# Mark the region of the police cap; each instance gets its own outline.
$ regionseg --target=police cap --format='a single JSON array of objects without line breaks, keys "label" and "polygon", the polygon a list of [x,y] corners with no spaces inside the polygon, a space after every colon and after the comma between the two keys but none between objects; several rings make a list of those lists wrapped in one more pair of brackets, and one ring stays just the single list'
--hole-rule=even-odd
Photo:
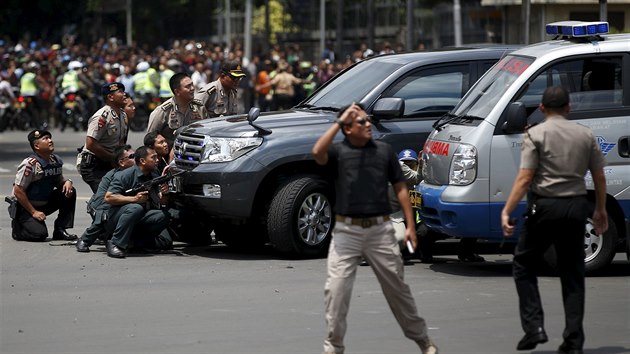
[{"label": "police cap", "polygon": [[52,135],[49,131],[45,130],[33,130],[28,134],[27,138],[32,148],[34,146],[34,142],[39,139],[45,136],[53,137],[52,136]]},{"label": "police cap", "polygon": [[101,89],[101,95],[104,96],[117,91],[120,90],[124,92],[125,91],[125,87],[122,83],[118,82],[112,82],[114,83],[109,83],[102,86]]},{"label": "police cap", "polygon": [[221,70],[224,74],[229,75],[235,77],[243,77],[247,75],[242,71],[241,64],[237,61],[233,60],[234,61],[227,61],[222,64]]}]

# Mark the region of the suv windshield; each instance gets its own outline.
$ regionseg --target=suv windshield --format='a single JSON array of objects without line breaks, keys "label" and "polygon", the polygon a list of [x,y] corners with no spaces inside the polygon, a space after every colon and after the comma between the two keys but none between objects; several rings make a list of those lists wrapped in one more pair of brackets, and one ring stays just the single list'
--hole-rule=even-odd
[{"label": "suv windshield", "polygon": [[337,76],[322,89],[314,93],[311,97],[298,107],[306,107],[314,109],[322,108],[325,109],[337,109],[355,102],[360,102],[370,91],[381,83],[403,64],[387,62],[376,60],[367,60],[359,63],[348,70]]},{"label": "suv windshield", "polygon": [[520,56],[508,55],[500,61],[494,66],[476,83],[455,108],[452,113],[457,116],[471,116],[485,118],[496,105],[501,96],[512,84],[529,66],[534,60],[534,58]]}]

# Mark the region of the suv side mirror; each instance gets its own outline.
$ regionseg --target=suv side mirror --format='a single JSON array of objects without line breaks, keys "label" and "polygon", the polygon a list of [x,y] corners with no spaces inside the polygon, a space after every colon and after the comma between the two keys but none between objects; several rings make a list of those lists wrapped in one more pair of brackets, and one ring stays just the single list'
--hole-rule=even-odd
[{"label": "suv side mirror", "polygon": [[525,107],[522,102],[512,102],[507,109],[507,116],[505,121],[502,126],[503,131],[508,134],[513,134],[522,133],[525,129],[527,122],[527,115]]},{"label": "suv side mirror", "polygon": [[247,119],[250,125],[258,131],[259,136],[261,136],[268,135],[272,133],[272,131],[264,128],[253,123],[258,118],[260,113],[260,109],[257,107],[252,107],[249,111],[247,115]]},{"label": "suv side mirror", "polygon": [[393,97],[388,98],[382,98],[377,101],[374,106],[372,110],[372,116],[376,118],[387,118],[385,119],[399,118],[403,116],[405,107],[405,101],[401,98]]},{"label": "suv side mirror", "polygon": [[252,107],[249,111],[247,115],[247,120],[251,123],[253,123],[259,116],[260,112],[260,108],[256,107]]}]

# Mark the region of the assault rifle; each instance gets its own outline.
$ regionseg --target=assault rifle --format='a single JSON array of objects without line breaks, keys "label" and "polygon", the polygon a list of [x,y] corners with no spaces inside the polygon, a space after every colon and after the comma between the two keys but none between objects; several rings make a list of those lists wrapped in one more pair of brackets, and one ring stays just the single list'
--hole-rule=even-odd
[{"label": "assault rifle", "polygon": [[129,196],[134,196],[139,193],[145,191],[149,191],[153,186],[160,185],[166,183],[175,177],[184,173],[188,171],[183,170],[175,173],[168,172],[164,175],[160,176],[148,181],[139,184],[130,189],[126,190],[122,195]]}]

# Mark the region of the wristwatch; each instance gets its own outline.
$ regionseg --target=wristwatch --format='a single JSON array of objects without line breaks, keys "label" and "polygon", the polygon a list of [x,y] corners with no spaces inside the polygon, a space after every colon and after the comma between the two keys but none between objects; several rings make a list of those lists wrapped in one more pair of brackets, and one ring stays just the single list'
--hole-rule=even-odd
[{"label": "wristwatch", "polygon": [[73,181],[72,180],[68,178],[69,179],[66,179],[64,183],[69,181],[70,182],[73,184]]}]

